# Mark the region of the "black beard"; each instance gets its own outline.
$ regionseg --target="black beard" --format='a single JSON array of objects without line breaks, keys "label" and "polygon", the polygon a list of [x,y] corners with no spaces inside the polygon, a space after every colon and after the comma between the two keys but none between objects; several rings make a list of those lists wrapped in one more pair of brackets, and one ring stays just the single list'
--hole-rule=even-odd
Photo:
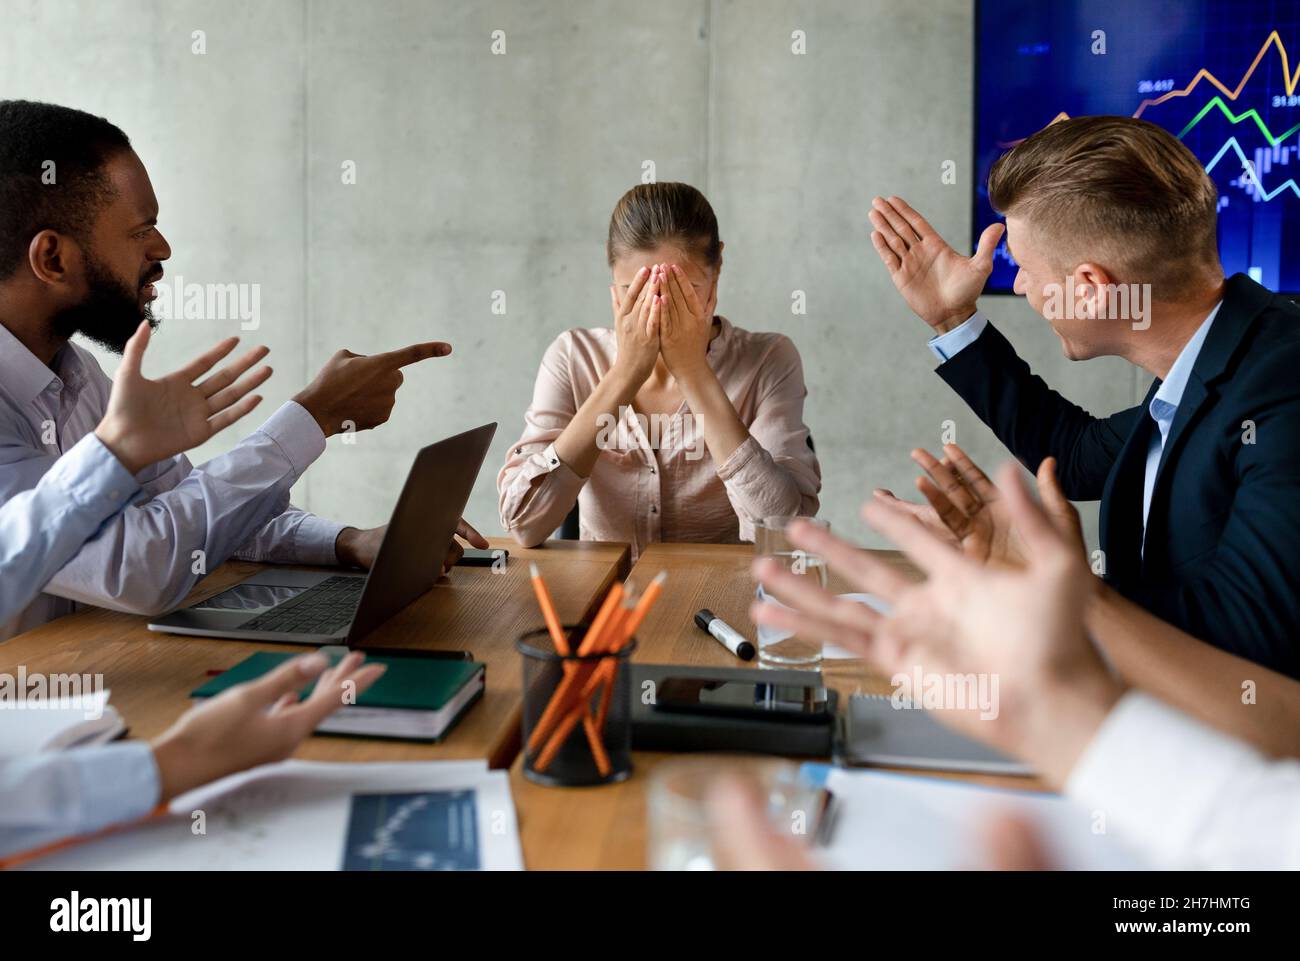
[{"label": "black beard", "polygon": [[139,306],[139,291],[132,292],[116,279],[94,259],[88,259],[86,271],[89,293],[83,302],[60,311],[52,319],[54,330],[59,336],[68,338],[78,334],[114,353],[121,354],[142,320],[148,320],[151,329],[157,329],[158,323],[152,316],[151,305]]}]

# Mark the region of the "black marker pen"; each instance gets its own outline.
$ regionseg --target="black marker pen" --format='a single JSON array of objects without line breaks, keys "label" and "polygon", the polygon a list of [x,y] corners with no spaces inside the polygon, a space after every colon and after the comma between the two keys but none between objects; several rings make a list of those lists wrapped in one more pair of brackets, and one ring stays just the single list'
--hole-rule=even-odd
[{"label": "black marker pen", "polygon": [[736,656],[743,660],[751,660],[755,655],[755,645],[707,609],[702,609],[693,617],[697,626],[711,635]]}]

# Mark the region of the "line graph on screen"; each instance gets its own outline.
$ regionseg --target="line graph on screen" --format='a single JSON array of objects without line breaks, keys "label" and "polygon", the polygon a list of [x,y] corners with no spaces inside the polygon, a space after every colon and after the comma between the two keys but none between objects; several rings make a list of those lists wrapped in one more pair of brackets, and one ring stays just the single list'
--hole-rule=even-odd
[{"label": "line graph on screen", "polygon": [[[1201,0],[1172,6],[1159,0],[1134,5],[1107,0],[1071,0],[1044,6],[1028,0],[981,0],[977,19],[976,162],[979,173],[973,228],[975,235],[995,219],[984,186],[992,160],[1036,129],[1063,118],[1091,114],[1125,114],[1165,126],[1189,147],[1215,182],[1219,192],[1220,255],[1227,273],[1243,271],[1276,291],[1300,292],[1300,40],[1300,6],[1268,0]],[[997,252],[989,292],[1009,291],[1017,267],[1003,244]],[[1096,54],[1097,29],[1109,47],[1101,57]]]}]

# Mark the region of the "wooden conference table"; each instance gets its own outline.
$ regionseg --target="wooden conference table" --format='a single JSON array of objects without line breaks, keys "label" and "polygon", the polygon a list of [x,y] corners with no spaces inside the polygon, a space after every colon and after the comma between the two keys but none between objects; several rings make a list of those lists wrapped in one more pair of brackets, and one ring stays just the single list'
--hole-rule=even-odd
[{"label": "wooden conference table", "polygon": [[[542,625],[528,577],[528,561],[538,563],[562,621],[588,620],[614,580],[628,577],[630,552],[626,545],[553,540],[540,549],[524,550],[506,538],[493,538],[492,546],[509,548],[511,562],[502,570],[462,567],[366,639],[375,646],[468,650],[487,667],[487,689],[482,699],[439,745],[317,736],[303,743],[294,757],[333,761],[381,761],[485,758],[493,768],[509,767],[526,865],[532,869],[636,869],[644,867],[646,795],[650,772],[674,756],[635,751],[633,776],[619,785],[566,789],[539,786],[523,777],[520,748],[521,667],[513,644],[518,635]],[[189,693],[215,672],[228,669],[256,650],[285,651],[285,645],[176,636],[147,631],[147,618],[94,609],[59,619],[0,644],[0,672],[57,673],[103,674],[113,704],[130,726],[130,736],[148,739],[162,732],[190,706]],[[755,590],[748,569],[754,553],[751,545],[658,544],[644,551],[630,575],[642,588],[662,569],[669,574],[663,597],[637,632],[636,660],[647,663],[746,666],[693,624],[694,613],[704,606],[750,638],[756,632],[747,612]],[[855,660],[825,661],[825,680],[842,694],[890,692],[889,683]],[[259,569],[260,565],[231,561],[212,573],[190,596],[191,601],[211,596]],[[1019,788],[1041,787],[1031,779],[951,775],[965,780]]]},{"label": "wooden conference table", "polygon": [[[380,647],[467,650],[486,665],[486,689],[483,696],[439,745],[323,736],[310,737],[293,756],[305,759],[339,761],[390,761],[486,758],[492,767],[506,767],[513,761],[520,741],[521,667],[513,645],[517,637],[542,625],[529,578],[529,561],[536,561],[551,592],[559,617],[567,622],[588,619],[610,586],[628,573],[630,550],[626,545],[557,540],[540,549],[524,550],[503,537],[491,542],[510,551],[509,563],[499,572],[485,567],[460,567],[368,638],[366,642]],[[0,644],[0,671],[12,674],[23,664],[28,672],[102,674],[113,706],[124,716],[133,737],[151,738],[166,730],[190,705],[189,694],[215,672],[228,669],[256,651],[308,650],[280,644],[201,638],[150,632],[144,617],[93,609],[56,620]],[[211,573],[190,595],[189,602],[212,596],[262,568],[258,563],[229,562]]]},{"label": "wooden conference table", "polygon": [[[522,755],[511,767],[511,787],[519,819],[525,864],[531,869],[639,870],[645,867],[647,790],[653,770],[683,755],[634,751],[632,777],[619,784],[590,788],[557,788],[538,785],[524,777]],[[635,659],[640,662],[734,667],[746,665],[693,624],[695,611],[705,607],[749,638],[756,636],[756,628],[747,612],[754,598],[754,583],[750,575],[753,545],[655,544],[645,550],[629,576],[642,587],[663,569],[669,573],[663,596],[637,632]],[[825,660],[822,667],[826,683],[839,691],[842,699],[854,693],[891,694],[889,680],[873,673],[861,660]],[[944,774],[938,776],[1012,789],[1044,789],[1041,783],[1031,778]],[[894,551],[873,552],[905,568],[907,563]],[[853,590],[832,574],[830,588],[838,593]],[[720,763],[727,759],[722,755],[709,755]]]}]

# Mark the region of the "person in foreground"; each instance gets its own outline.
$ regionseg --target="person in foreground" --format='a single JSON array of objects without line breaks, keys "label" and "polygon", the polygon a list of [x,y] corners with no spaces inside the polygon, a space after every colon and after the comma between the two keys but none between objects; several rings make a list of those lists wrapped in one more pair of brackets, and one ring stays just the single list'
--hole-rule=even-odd
[{"label": "person in foreground", "polygon": [[929,345],[940,362],[937,372],[1031,471],[1048,455],[1058,459],[1062,488],[1071,500],[1101,500],[1100,535],[1105,579],[1127,598],[1197,638],[1293,677],[1300,677],[1300,598],[1293,571],[1300,569],[1300,321],[1300,308],[1241,274],[1225,279],[1216,244],[1217,194],[1212,181],[1188,148],[1160,126],[1126,117],[1100,116],[1061,120],[1034,134],[996,160],[989,175],[989,200],[1006,218],[1006,243],[1018,266],[1014,289],[1047,319],[1070,360],[1117,355],[1155,378],[1142,404],[1105,417],[1094,416],[1048,388],[976,307],[1004,226],[995,223],[984,232],[973,258],[960,255],[902,198],[875,198],[870,218],[874,245],[904,301],[935,333]]},{"label": "person in foreground", "polygon": [[543,357],[521,439],[512,448],[498,478],[501,524],[524,546],[536,546],[552,534],[577,502],[581,538],[631,543],[634,560],[649,543],[664,541],[731,543],[751,539],[754,521],[773,516],[816,514],[821,472],[802,416],[806,391],[799,352],[785,335],[750,332],[715,314],[723,248],[714,212],[703,194],[684,183],[638,185],[620,198],[610,222],[606,256],[612,272],[612,328],[574,329],[558,336]]},{"label": "person in foreground", "polygon": [[[364,653],[350,652],[332,669],[323,653],[299,656],[256,680],[235,686],[190,710],[153,742],[126,741],[0,762],[0,858],[145,817],[158,806],[186,792],[233,773],[286,758],[330,714],[344,704],[344,698],[366,691],[384,672],[384,664],[363,665]],[[316,685],[309,697],[300,700],[300,692],[315,679]]]},{"label": "person in foreground", "polygon": [[[1088,633],[1112,668],[1123,680],[1224,732],[1247,742],[1270,756],[1300,758],[1300,682],[1203,642],[1150,614],[1100,580],[1095,580],[1085,616]],[[925,473],[917,479],[917,488],[928,503],[916,504],[896,499],[891,491],[877,490],[874,496],[909,512],[968,557],[981,563],[1017,566],[1025,564],[1025,549],[1001,501],[1001,491],[957,444],[947,444],[942,460],[919,448],[911,456]],[[1067,500],[1055,476],[1055,459],[1047,457],[1038,468],[1037,483],[1042,503],[1054,524],[1085,552],[1080,515]]]},{"label": "person in foreground", "polygon": [[[90,352],[69,341],[77,333],[119,354],[142,320],[152,321],[150,305],[172,249],[158,229],[159,205],[147,173],[125,134],[107,120],[60,105],[0,100],[0,504],[34,487],[105,415],[111,383]],[[135,473],[142,495],[113,515],[26,608],[0,624],[0,640],[70,612],[75,602],[152,615],[177,606],[204,574],[231,557],[253,561],[370,567],[384,529],[357,530],[291,507],[289,489],[325,449],[326,438],[345,429],[366,430],[388,421],[405,366],[450,353],[449,344],[428,342],[369,357],[337,351],[311,383],[234,449],[196,468],[183,455],[146,465]],[[479,547],[487,543],[466,525],[461,530]],[[245,360],[251,365],[267,354],[261,347]]]},{"label": "person in foreground", "polygon": [[[964,554],[898,506],[877,500],[863,508],[868,522],[897,545],[927,576],[922,583],[813,525],[793,524],[789,533],[797,548],[817,553],[858,588],[887,600],[890,614],[838,598],[765,560],[756,561],[755,575],[792,607],[756,604],[752,613],[757,622],[854,649],[888,675],[915,669],[942,674],[980,672],[999,676],[1000,708],[995,719],[981,719],[979,710],[939,710],[936,718],[1032,764],[1043,779],[1089,809],[1106,811],[1108,824],[1135,849],[1160,866],[1207,868],[1295,868],[1300,860],[1300,763],[1270,761],[1252,748],[1123,683],[1111,673],[1085,633],[1084,613],[1095,584],[1078,544],[1030,496],[1010,463],[998,475],[1004,506],[1025,552],[1022,566],[986,565]],[[766,851],[775,868],[809,863],[791,838],[777,836],[734,784],[722,786],[715,800],[723,851]],[[764,833],[757,842],[734,834],[745,823]],[[745,807],[734,823],[728,816],[727,805]]]}]

